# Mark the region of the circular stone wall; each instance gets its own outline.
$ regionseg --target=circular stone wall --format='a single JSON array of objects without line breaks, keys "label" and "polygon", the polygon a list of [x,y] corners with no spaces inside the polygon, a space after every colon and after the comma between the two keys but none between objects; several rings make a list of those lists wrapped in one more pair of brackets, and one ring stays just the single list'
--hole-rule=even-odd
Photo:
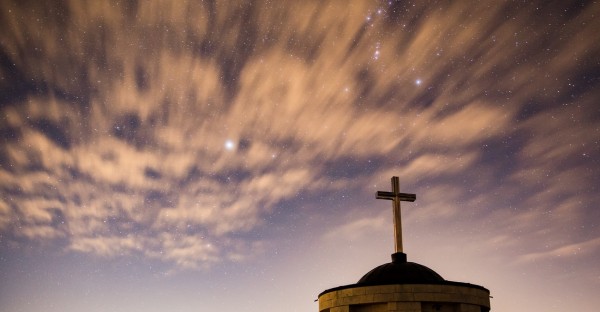
[{"label": "circular stone wall", "polygon": [[356,286],[352,285],[335,288],[324,292],[319,297],[319,312],[381,312],[385,311],[420,312],[486,312],[490,310],[489,291],[483,287],[462,283],[456,283],[455,285],[425,284],[405,284],[370,286]]}]

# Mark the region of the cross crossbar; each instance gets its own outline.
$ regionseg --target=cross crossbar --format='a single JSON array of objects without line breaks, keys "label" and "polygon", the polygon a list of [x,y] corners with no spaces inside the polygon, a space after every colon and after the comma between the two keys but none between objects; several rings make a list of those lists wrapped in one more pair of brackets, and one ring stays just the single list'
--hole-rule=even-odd
[{"label": "cross crossbar", "polygon": [[416,194],[402,193],[395,194],[392,192],[382,191],[378,191],[376,194],[376,198],[379,199],[395,200],[396,198],[400,200],[401,201],[405,201],[414,202],[416,199]]}]

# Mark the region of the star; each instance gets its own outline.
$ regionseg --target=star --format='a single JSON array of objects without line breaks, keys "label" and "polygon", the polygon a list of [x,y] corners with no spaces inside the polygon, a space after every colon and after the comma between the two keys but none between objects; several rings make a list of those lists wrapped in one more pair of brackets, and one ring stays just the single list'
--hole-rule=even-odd
[{"label": "star", "polygon": [[226,140],[224,145],[227,150],[231,151],[235,149],[235,144],[231,139],[227,139],[229,140]]}]

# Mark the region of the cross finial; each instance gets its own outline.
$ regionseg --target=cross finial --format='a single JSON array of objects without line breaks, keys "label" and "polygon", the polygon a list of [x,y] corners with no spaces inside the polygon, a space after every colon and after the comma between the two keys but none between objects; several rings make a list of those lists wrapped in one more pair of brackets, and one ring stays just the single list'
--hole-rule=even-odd
[{"label": "cross finial", "polygon": [[414,202],[416,199],[416,194],[400,193],[399,188],[399,178],[395,176],[391,178],[392,192],[381,191],[377,191],[376,196],[377,199],[393,200],[394,235],[395,239],[395,253],[402,253],[403,251],[402,239],[401,218],[400,201],[407,201]]}]

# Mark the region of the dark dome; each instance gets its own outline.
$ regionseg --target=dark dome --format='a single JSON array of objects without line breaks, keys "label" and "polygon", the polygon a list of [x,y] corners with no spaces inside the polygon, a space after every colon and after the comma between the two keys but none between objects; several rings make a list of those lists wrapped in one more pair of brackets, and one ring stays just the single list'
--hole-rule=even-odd
[{"label": "dark dome", "polygon": [[357,285],[361,286],[366,285],[377,285],[400,284],[433,284],[444,283],[445,281],[439,274],[427,267],[416,263],[406,261],[406,254],[402,253],[397,253],[392,255],[392,262],[378,266],[366,274],[358,281]]}]

